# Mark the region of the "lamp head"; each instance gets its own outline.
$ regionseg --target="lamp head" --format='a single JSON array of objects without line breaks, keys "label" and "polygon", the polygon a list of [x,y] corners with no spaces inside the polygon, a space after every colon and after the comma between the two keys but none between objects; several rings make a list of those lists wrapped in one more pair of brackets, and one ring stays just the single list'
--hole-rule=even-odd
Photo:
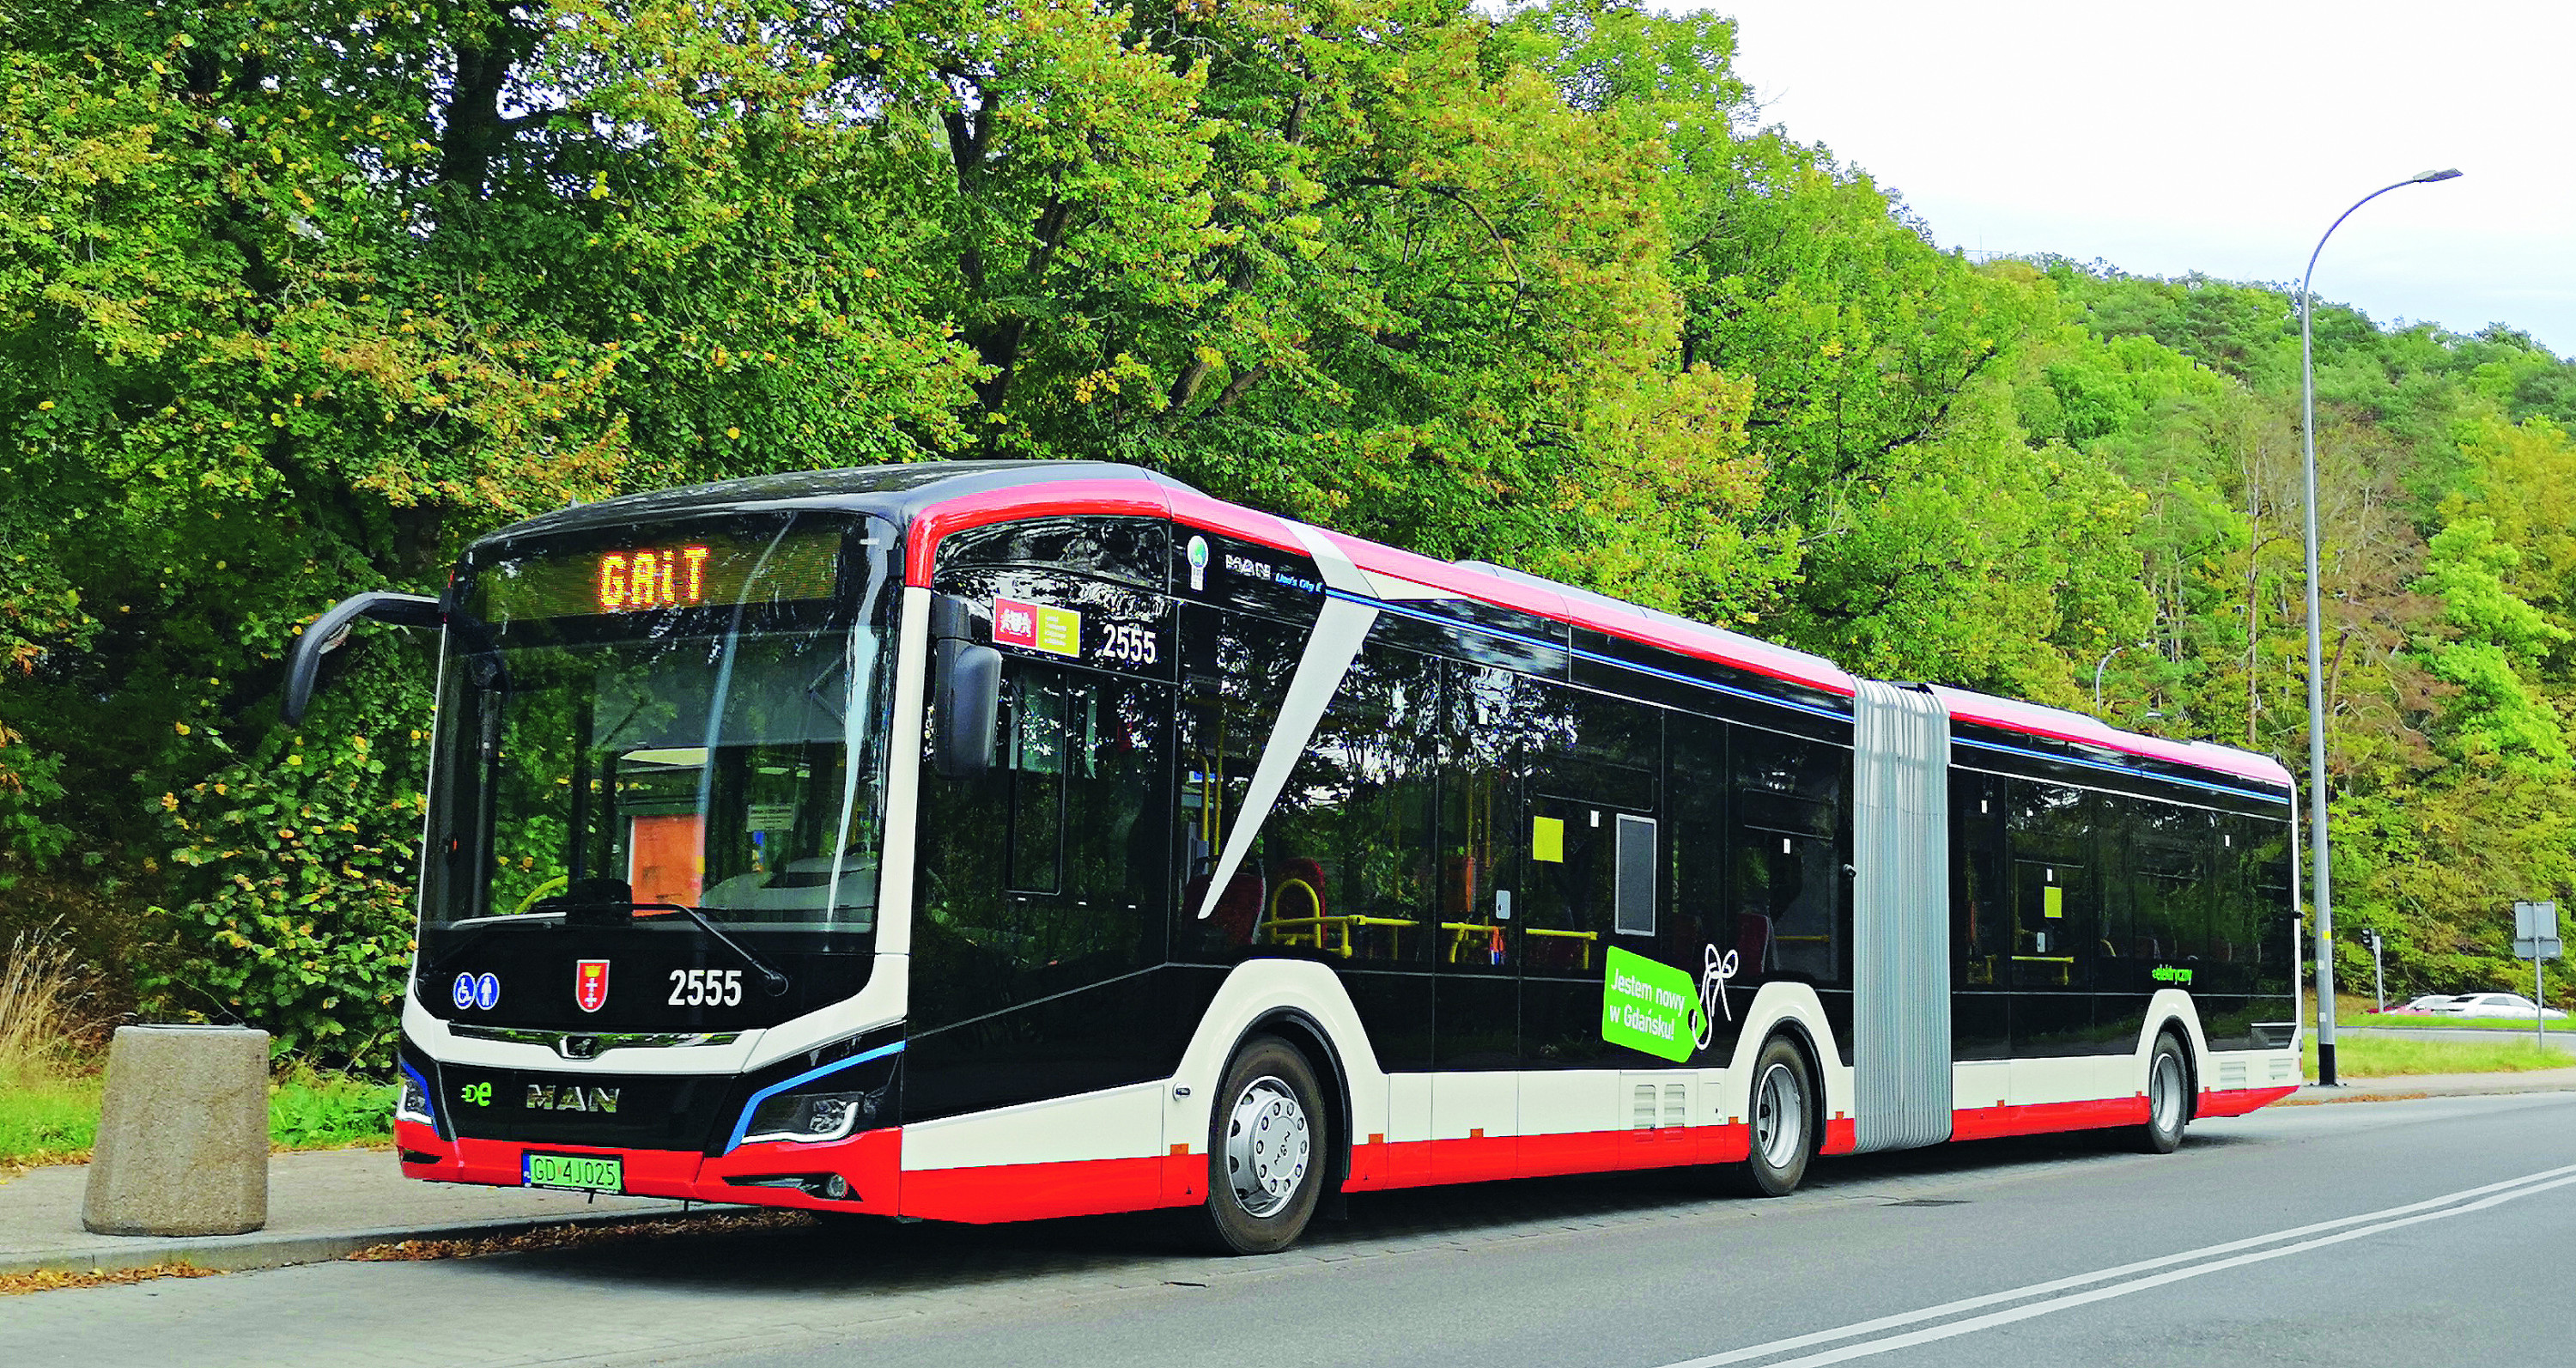
[{"label": "lamp head", "polygon": [[2464,174],[2456,168],[2449,169],[2429,170],[2420,173],[2411,178],[2412,183],[2434,183],[2458,178]]}]

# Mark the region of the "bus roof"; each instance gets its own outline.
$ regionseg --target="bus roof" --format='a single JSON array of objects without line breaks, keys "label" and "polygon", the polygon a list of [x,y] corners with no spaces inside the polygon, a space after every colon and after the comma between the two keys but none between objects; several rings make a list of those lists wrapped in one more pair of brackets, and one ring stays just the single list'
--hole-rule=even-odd
[{"label": "bus roof", "polygon": [[[956,531],[1019,518],[1072,515],[1161,517],[1301,555],[1307,546],[1287,519],[1218,499],[1166,475],[1133,465],[1091,461],[965,461],[912,463],[771,475],[614,498],[533,519],[492,534],[501,540],[719,508],[739,512],[816,508],[875,512],[909,526],[907,582],[928,586],[938,542]],[[1497,565],[1471,561],[1451,563],[1328,530],[1315,529],[1368,575],[1428,587],[1847,697],[1857,692],[1857,678],[1822,657]],[[2290,773],[2272,757],[2211,743],[2174,741],[2116,729],[2086,714],[1938,685],[1931,689],[1954,720],[2289,786]]]}]

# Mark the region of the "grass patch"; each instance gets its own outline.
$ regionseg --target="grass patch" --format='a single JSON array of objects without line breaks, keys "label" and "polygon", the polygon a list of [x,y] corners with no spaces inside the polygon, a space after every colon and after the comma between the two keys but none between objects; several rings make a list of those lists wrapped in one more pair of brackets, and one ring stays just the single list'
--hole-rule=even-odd
[{"label": "grass patch", "polygon": [[[2393,1077],[2434,1074],[2516,1072],[2576,1067],[2576,1057],[2553,1047],[2544,1048],[2526,1040],[2427,1041],[2352,1034],[2337,1040],[2338,1075],[2352,1077]],[[2307,1076],[2314,1079],[2317,1067],[2316,1043],[2311,1036],[2303,1045]]]},{"label": "grass patch", "polygon": [[[396,1095],[394,1086],[348,1075],[297,1068],[272,1079],[269,1103],[270,1139],[275,1150],[329,1149],[388,1142],[391,1137],[391,1114]],[[0,1166],[22,1168],[45,1164],[86,1161],[96,1138],[103,1086],[102,1075],[94,1074],[26,1077],[0,1083]]]},{"label": "grass patch", "polygon": [[272,1146],[284,1150],[336,1148],[385,1142],[392,1138],[392,1112],[399,1092],[395,1085],[334,1073],[300,1068],[272,1081],[269,1111]]},{"label": "grass patch", "polygon": [[92,1147],[99,1119],[100,1094],[97,1079],[21,1075],[0,1081],[0,1163],[22,1167],[84,1159]]},{"label": "grass patch", "polygon": [[[2534,1024],[2530,1018],[2459,1018],[2417,1015],[2385,1015],[2365,1013],[2358,1016],[2339,1018],[2339,1025],[2357,1029],[2383,1028],[2518,1032],[2528,1036],[2533,1032]],[[2545,1022],[2549,1035],[2576,1034],[2576,1018],[2559,1018]]]}]

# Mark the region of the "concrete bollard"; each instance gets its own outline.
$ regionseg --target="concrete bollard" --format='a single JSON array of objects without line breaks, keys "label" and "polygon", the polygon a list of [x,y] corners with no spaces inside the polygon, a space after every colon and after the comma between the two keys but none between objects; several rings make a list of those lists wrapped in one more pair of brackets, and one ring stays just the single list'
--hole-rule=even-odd
[{"label": "concrete bollard", "polygon": [[82,1224],[94,1234],[172,1236],[230,1235],[259,1230],[266,1222],[268,1189],[268,1033],[224,1026],[146,1025],[119,1027],[111,1043],[101,1121],[88,1177]]}]

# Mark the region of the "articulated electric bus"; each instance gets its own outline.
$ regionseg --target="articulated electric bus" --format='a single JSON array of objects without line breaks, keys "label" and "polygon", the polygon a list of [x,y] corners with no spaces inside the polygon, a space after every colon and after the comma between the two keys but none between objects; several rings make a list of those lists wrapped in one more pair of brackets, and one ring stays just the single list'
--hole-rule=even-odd
[{"label": "articulated electric bus", "polygon": [[474,543],[439,599],[369,593],[340,604],[307,631],[290,666],[288,716],[301,715],[325,653],[360,615],[443,631],[416,963],[402,1013],[398,1147],[406,1175],[976,1222],[1191,1207],[1223,1249],[1276,1250],[1348,1192],[1512,1177],[1696,1164],[1770,1195],[1794,1188],[1813,1157],[2044,1131],[2125,1127],[2148,1150],[2172,1150],[2190,1119],[2246,1113],[2299,1084],[2293,999],[2290,776],[2268,757],[2117,732],[2088,717],[1951,689],[1860,680],[1818,658],[1490,565],[1440,562],[1221,502],[1152,472],[1112,464],[992,461],[784,475],[611,500],[520,523]]}]

